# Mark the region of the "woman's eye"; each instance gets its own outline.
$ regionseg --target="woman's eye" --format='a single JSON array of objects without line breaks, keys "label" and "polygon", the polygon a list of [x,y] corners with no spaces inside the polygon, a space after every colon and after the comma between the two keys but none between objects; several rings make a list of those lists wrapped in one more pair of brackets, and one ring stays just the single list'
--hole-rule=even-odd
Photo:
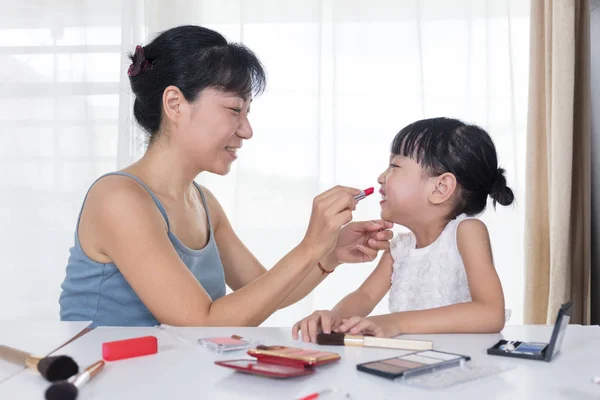
[{"label": "woman's eye", "polygon": [[239,114],[242,110],[241,108],[230,108],[231,110]]},{"label": "woman's eye", "polygon": [[399,166],[395,164],[389,164],[389,167],[392,168],[398,168]]}]

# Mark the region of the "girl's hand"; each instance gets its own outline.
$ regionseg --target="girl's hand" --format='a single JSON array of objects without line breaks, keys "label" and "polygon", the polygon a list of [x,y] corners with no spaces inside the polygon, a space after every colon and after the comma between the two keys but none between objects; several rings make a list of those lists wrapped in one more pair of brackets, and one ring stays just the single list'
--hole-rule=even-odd
[{"label": "girl's hand", "polygon": [[292,336],[294,339],[298,339],[298,334],[300,331],[304,342],[311,342],[316,343],[316,338],[319,332],[330,333],[337,330],[342,323],[341,318],[335,316],[331,311],[326,310],[314,311],[310,316],[309,316],[296,323],[292,329]]},{"label": "girl's hand", "polygon": [[348,319],[344,319],[338,329],[339,332],[344,333],[376,336],[377,337],[394,337],[400,334],[397,323],[394,320],[393,316],[388,314],[389,315],[382,315],[370,317],[352,317]]},{"label": "girl's hand", "polygon": [[342,228],[338,236],[337,243],[334,251],[334,255],[337,262],[342,263],[358,263],[372,261],[376,258],[379,251],[389,249],[390,244],[389,241],[393,237],[393,233],[390,229],[393,227],[393,223],[381,220],[352,222]]}]

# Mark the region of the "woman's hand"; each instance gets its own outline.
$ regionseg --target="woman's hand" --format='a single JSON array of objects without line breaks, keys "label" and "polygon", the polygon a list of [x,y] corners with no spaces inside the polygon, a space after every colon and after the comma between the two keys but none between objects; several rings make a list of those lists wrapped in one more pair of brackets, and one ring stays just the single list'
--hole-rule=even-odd
[{"label": "woman's hand", "polygon": [[319,332],[323,332],[328,334],[336,330],[342,323],[342,319],[334,315],[331,311],[325,310],[320,310],[314,312],[309,316],[296,323],[292,329],[292,337],[297,340],[299,336],[298,333],[301,332],[303,341],[316,343],[316,338]]},{"label": "woman's hand", "polygon": [[316,259],[320,259],[331,252],[336,245],[341,227],[349,223],[352,219],[352,212],[356,207],[357,202],[353,197],[361,192],[360,190],[341,186],[337,186],[321,194],[314,199],[311,216],[308,228],[302,243],[306,249],[314,255]]},{"label": "woman's hand", "polygon": [[393,233],[390,229],[393,227],[393,223],[381,220],[352,222],[342,228],[339,234],[336,246],[334,250],[334,256],[337,262],[342,263],[358,263],[372,261],[376,258],[379,251],[389,249],[390,244],[389,241],[393,238]]},{"label": "woman's hand", "polygon": [[386,315],[382,315],[369,317],[352,317],[348,319],[344,319],[342,324],[339,326],[338,331],[344,333],[366,335],[370,335],[378,337],[394,337],[400,334],[400,331],[398,327],[398,323],[394,320],[394,316],[390,314]]}]

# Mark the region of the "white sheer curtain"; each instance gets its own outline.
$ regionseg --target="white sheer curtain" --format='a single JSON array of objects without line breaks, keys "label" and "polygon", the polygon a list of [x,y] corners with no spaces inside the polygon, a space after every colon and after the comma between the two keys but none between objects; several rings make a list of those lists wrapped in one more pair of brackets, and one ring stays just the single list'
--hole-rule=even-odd
[{"label": "white sheer curtain", "polygon": [[[453,0],[371,1],[323,0],[299,1],[252,0],[200,1],[81,1],[43,2],[30,0],[10,5],[0,18],[0,78],[5,89],[0,95],[0,130],[4,137],[2,160],[6,172],[0,179],[3,216],[0,291],[0,316],[43,316],[57,319],[57,300],[76,218],[85,191],[98,174],[126,166],[144,152],[143,137],[131,119],[131,98],[125,73],[128,63],[125,54],[158,31],[180,24],[201,24],[219,31],[232,41],[241,41],[254,50],[263,62],[269,77],[267,92],[253,102],[251,119],[255,132],[229,176],[200,175],[198,180],[217,195],[240,237],[268,268],[302,239],[308,220],[313,196],[337,183],[359,187],[376,186],[376,177],[386,166],[390,142],[397,131],[408,123],[424,117],[451,116],[479,124],[492,134],[518,201],[516,207],[487,211],[483,217],[489,227],[497,266],[514,323],[522,320],[523,276],[522,245],[524,161],[528,58],[528,2],[519,0]],[[314,309],[331,307],[344,295],[357,287],[376,264],[343,265],[306,299],[272,316],[264,325],[290,325]],[[379,218],[378,199],[368,198],[358,206],[355,219]],[[386,299],[375,312],[388,312]]]}]

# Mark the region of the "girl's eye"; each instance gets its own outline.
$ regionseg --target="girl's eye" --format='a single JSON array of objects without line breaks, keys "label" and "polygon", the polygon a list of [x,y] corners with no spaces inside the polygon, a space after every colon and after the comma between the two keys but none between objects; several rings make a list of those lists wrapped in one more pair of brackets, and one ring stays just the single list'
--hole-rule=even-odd
[{"label": "girl's eye", "polygon": [[399,166],[395,164],[389,164],[389,167],[392,168],[398,168]]},{"label": "girl's eye", "polygon": [[240,113],[242,109],[240,108],[230,108],[231,110],[239,114]]}]

